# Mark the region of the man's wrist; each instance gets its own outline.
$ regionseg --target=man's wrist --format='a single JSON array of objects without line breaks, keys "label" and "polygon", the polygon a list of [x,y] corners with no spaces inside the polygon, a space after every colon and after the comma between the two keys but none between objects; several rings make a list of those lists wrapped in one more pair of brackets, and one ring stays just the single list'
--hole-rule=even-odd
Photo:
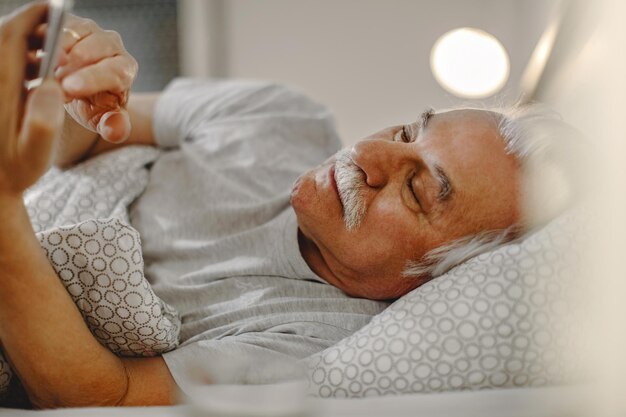
[{"label": "man's wrist", "polygon": [[20,211],[24,209],[23,193],[17,192],[7,190],[5,191],[0,191],[0,216],[6,219],[11,219],[14,217],[7,217]]},{"label": "man's wrist", "polygon": [[0,223],[0,265],[5,274],[12,269],[11,265],[15,263],[16,255],[21,256],[23,247],[23,239],[30,234],[34,234],[23,198],[22,193],[4,192],[0,192],[0,218],[3,219]]},{"label": "man's wrist", "polygon": [[95,132],[90,131],[75,121],[70,114],[66,112],[61,141],[53,162],[54,165],[62,168],[66,168],[79,162],[86,158],[96,145],[99,139],[99,135]]}]

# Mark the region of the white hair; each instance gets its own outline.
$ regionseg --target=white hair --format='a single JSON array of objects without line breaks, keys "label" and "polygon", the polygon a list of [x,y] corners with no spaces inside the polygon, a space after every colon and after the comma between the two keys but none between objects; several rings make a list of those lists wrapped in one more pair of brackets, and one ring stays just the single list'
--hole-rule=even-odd
[{"label": "white hair", "polygon": [[487,109],[493,116],[507,153],[516,157],[521,164],[523,183],[523,221],[504,230],[490,230],[464,237],[438,247],[424,255],[419,261],[410,261],[403,272],[403,276],[419,278],[423,281],[440,275],[457,265],[471,258],[517,239],[521,239],[565,209],[573,197],[574,177],[582,171],[578,163],[583,140],[579,132],[563,121],[559,114],[540,104],[521,105],[517,104],[509,108]]}]

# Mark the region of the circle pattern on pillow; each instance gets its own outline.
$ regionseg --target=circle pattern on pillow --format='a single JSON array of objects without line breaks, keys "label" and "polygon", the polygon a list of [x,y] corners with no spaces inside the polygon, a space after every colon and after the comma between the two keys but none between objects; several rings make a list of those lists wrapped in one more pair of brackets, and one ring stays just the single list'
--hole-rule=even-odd
[{"label": "circle pattern on pillow", "polygon": [[[181,322],[177,311],[157,297],[143,274],[143,260],[138,232],[118,219],[97,219],[70,226],[65,226],[37,234],[41,246],[62,283],[77,306],[95,338],[103,345],[116,354],[129,357],[151,357],[177,348]],[[12,374],[10,368],[0,354],[0,392],[7,390]]]},{"label": "circle pattern on pillow", "polygon": [[178,344],[180,322],[177,312],[157,297],[143,274],[143,260],[138,232],[118,219],[89,220],[73,226],[65,226],[38,234],[40,243],[61,281],[81,312],[88,326],[99,342],[120,356],[153,356],[174,349]]},{"label": "circle pattern on pillow", "polygon": [[157,149],[145,146],[129,146],[119,150],[102,154],[64,171],[53,168],[25,193],[24,201],[35,232],[42,232],[58,226],[75,224],[91,219],[116,217],[129,223],[127,207],[145,188],[148,178],[148,172],[145,166],[154,160],[160,154]]},{"label": "circle pattern on pillow", "polygon": [[507,245],[474,258],[416,289],[398,300],[358,332],[326,350],[307,359],[311,394],[322,397],[356,397],[455,390],[546,385],[563,382],[571,376],[570,364],[575,362],[575,352],[567,349],[576,334],[568,318],[578,256],[575,236],[580,236],[579,224],[571,214],[560,218],[522,242]]}]

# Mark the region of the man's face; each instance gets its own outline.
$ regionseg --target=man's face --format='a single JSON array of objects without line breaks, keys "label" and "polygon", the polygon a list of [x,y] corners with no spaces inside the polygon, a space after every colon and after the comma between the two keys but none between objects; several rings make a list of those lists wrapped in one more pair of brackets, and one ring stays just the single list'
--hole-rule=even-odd
[{"label": "man's face", "polygon": [[302,175],[294,184],[291,200],[298,219],[300,249],[306,261],[318,275],[350,295],[374,299],[387,299],[399,297],[424,282],[417,279],[402,276],[408,261],[419,261],[428,251],[462,237],[486,230],[505,229],[520,219],[520,168],[516,159],[506,153],[504,143],[498,133],[494,114],[478,110],[456,110],[432,115],[425,114],[416,122],[403,126],[390,127],[363,139],[350,149],[341,151],[319,166]]}]

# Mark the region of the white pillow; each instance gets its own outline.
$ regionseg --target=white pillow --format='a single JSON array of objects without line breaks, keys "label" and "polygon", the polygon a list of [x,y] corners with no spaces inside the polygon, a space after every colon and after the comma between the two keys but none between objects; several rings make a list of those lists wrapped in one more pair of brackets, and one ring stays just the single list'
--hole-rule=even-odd
[{"label": "white pillow", "polygon": [[52,168],[30,189],[25,193],[24,200],[35,232],[40,232],[64,225],[71,225],[92,219],[115,217],[129,224],[128,207],[145,188],[149,174],[146,166],[155,160],[160,153],[157,149],[146,146],[131,146],[102,154],[64,171]]},{"label": "white pillow", "polygon": [[[180,329],[180,319],[177,312],[158,298],[143,275],[143,260],[138,232],[118,219],[87,220],[76,225],[65,226],[37,234],[39,241],[56,273],[79,309],[92,333],[99,342],[120,356],[154,356],[175,349],[178,345],[178,336]],[[0,353],[0,392],[7,390],[13,372]]]},{"label": "white pillow", "polygon": [[559,383],[568,378],[568,364],[573,360],[562,347],[568,346],[575,335],[570,328],[561,328],[562,321],[571,311],[568,301],[577,264],[578,250],[576,243],[581,226],[573,213],[559,218],[521,243],[510,244],[474,258],[420,287],[398,300],[359,331],[326,350],[307,359],[311,394],[322,397],[356,397],[498,387],[534,386]]},{"label": "white pillow", "polygon": [[139,233],[118,219],[109,219],[89,220],[75,225],[62,227],[38,234],[40,243],[58,276],[82,314],[89,328],[99,342],[120,356],[154,356],[177,348],[180,320],[177,312],[157,297],[143,274],[143,262]]}]

